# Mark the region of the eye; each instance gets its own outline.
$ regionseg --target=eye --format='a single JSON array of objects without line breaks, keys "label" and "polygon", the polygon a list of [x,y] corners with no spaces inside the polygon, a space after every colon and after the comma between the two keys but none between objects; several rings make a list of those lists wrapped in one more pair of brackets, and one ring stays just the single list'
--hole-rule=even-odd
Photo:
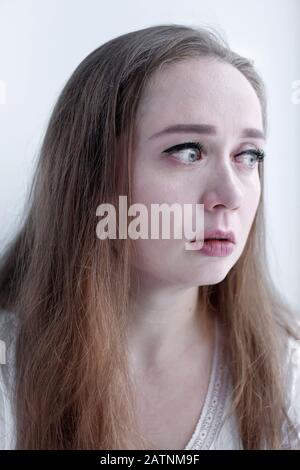
[{"label": "eye", "polygon": [[261,149],[250,149],[243,151],[242,151],[234,157],[243,162],[246,162],[246,164],[249,169],[253,169],[256,168],[256,163],[258,163],[262,162],[265,157],[265,152]]},{"label": "eye", "polygon": [[186,165],[192,164],[200,160],[201,159],[200,155],[204,148],[202,144],[198,142],[184,142],[186,143],[178,144],[169,148],[162,152],[170,155],[177,154],[179,154],[182,158],[179,159],[185,163],[183,164],[188,164]]},{"label": "eye", "polygon": [[[183,157],[179,159],[185,163],[183,164],[189,165],[201,160],[201,154],[204,150],[204,146],[199,142],[186,142],[170,147],[162,152],[170,155],[177,154],[181,157]],[[265,157],[265,152],[261,149],[248,149],[241,152],[233,157],[242,163],[245,163],[248,169],[253,169],[256,167],[256,163],[262,162]]]}]

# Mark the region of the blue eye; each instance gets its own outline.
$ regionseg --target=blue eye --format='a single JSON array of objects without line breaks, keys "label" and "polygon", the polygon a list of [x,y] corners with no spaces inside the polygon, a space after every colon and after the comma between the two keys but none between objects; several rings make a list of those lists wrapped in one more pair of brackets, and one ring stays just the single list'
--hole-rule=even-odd
[{"label": "blue eye", "polygon": [[236,155],[235,158],[242,156],[243,157],[242,159],[243,161],[247,160],[248,161],[250,165],[248,167],[253,170],[256,166],[257,161],[258,163],[262,162],[265,157],[265,152],[261,149],[249,149],[244,151],[243,151]]},{"label": "blue eye", "polygon": [[[163,152],[171,155],[174,154],[178,154],[185,155],[188,157],[187,162],[187,164],[191,164],[195,162],[199,161],[198,155],[202,152],[204,147],[201,143],[197,142],[184,142],[186,143],[178,144],[167,149]],[[185,150],[190,150],[190,152],[185,152]]]},{"label": "blue eye", "polygon": [[[198,157],[204,149],[204,146],[199,142],[186,142],[184,143],[178,144],[167,149],[162,152],[171,155],[175,154],[186,155],[187,159],[184,164],[192,164],[202,159]],[[265,157],[265,152],[261,149],[247,149],[234,156],[237,160],[241,159],[243,163],[244,161],[248,162],[247,165],[249,169],[253,169],[256,167],[256,163],[262,162]],[[190,152],[185,152],[185,150],[190,150]]]}]

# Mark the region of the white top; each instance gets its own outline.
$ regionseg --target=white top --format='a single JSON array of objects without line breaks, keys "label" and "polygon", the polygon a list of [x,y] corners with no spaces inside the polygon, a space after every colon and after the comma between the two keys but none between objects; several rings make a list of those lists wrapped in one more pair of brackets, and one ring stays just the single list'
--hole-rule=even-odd
[{"label": "white top", "polygon": [[[231,383],[228,365],[224,359],[223,343],[217,321],[216,323],[214,353],[208,389],[204,404],[202,408],[198,422],[192,436],[183,450],[202,449],[220,450],[225,449],[242,450],[243,448],[238,431],[234,414],[226,415],[231,403]],[[11,394],[13,382],[14,360],[14,343],[15,337],[13,333],[16,326],[16,321],[13,315],[0,311],[0,339],[6,343],[6,363],[1,365],[1,346],[0,350],[0,449],[15,449],[15,422],[12,406]],[[289,415],[297,429],[298,434],[300,438],[300,342],[290,338],[288,342],[287,353],[285,360],[287,401]],[[283,444],[283,448],[296,448],[285,437]]]}]

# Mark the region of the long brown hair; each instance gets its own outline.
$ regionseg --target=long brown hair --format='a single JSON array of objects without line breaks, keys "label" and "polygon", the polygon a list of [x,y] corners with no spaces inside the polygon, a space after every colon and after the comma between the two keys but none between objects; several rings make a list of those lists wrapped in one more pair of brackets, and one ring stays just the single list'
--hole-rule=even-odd
[{"label": "long brown hair", "polygon": [[[263,82],[251,61],[232,51],[224,39],[211,28],[169,24],[150,27],[124,34],[105,43],[92,52],[81,62],[65,85],[53,109],[40,151],[22,226],[2,255],[0,269],[0,307],[15,314],[18,319],[14,400],[16,420],[16,449],[111,449],[150,448],[137,427],[126,339],[127,313],[132,283],[129,259],[131,246],[130,240],[99,240],[95,235],[96,207],[103,202],[117,204],[118,194],[127,195],[131,204],[131,160],[136,112],[141,95],[153,73],[164,64],[201,56],[210,56],[235,66],[249,81],[260,99],[265,131],[267,127],[266,96]],[[289,306],[282,300],[269,274],[266,256],[262,163],[259,170],[262,187],[262,197],[243,253],[224,280],[216,285],[199,287],[200,299],[217,312],[225,329],[233,383],[233,410],[236,416],[244,449],[280,448],[283,426],[286,422],[293,429],[286,412],[284,384],[280,373],[283,339],[298,334],[292,322],[293,316]],[[120,179],[118,171],[121,163],[124,168]],[[125,162],[120,162],[121,155],[126,155]]]}]

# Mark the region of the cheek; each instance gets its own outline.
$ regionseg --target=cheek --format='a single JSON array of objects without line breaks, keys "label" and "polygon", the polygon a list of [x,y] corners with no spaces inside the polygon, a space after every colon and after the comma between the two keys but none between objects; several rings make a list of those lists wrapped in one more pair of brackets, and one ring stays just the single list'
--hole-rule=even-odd
[{"label": "cheek", "polygon": [[135,268],[144,277],[154,280],[157,282],[181,282],[188,275],[188,266],[183,263],[186,255],[183,251],[179,240],[147,240],[139,239],[133,241],[133,249],[131,261],[131,266]]},{"label": "cheek", "polygon": [[[171,280],[180,282],[186,275],[184,272],[185,268],[183,262],[186,255],[184,251],[184,240],[178,239],[174,239],[171,234],[171,239],[142,239],[132,240],[132,245],[133,249],[131,261],[132,265],[145,275],[157,280]],[[193,199],[185,194],[180,181],[170,178],[165,174],[151,173],[151,171],[140,171],[136,170],[133,181],[132,190],[133,203],[140,203],[146,206],[148,213],[148,236],[151,237],[151,204],[166,204],[171,205],[175,203],[182,206],[186,199]],[[162,217],[159,223],[161,238],[161,229]],[[172,224],[175,220],[172,219],[170,230],[172,234]],[[180,270],[173,268],[181,266]]]},{"label": "cheek", "polygon": [[245,197],[243,205],[240,210],[241,230],[244,234],[245,243],[249,233],[257,211],[261,195],[261,186],[260,181],[258,178],[255,183],[251,187],[251,188],[247,190],[247,197]]},{"label": "cheek", "polygon": [[165,203],[171,205],[175,203],[179,204],[192,203],[198,200],[199,194],[199,189],[203,184],[198,175],[196,180],[193,171],[185,174],[180,174],[174,171],[174,167],[161,167],[158,165],[142,165],[137,162],[133,175],[132,194],[133,198],[133,202],[137,202],[144,203],[145,205],[153,203],[161,204]]},{"label": "cheek", "polygon": [[258,174],[256,179],[255,184],[254,183],[252,189],[249,193],[248,204],[248,209],[249,217],[253,219],[257,211],[261,195],[261,184]]},{"label": "cheek", "polygon": [[146,269],[153,267],[155,269],[156,266],[159,266],[164,248],[161,240],[142,239],[132,240],[133,251],[132,256],[132,263],[137,267],[142,267]]},{"label": "cheek", "polygon": [[146,205],[153,203],[167,202],[175,198],[175,190],[174,186],[167,177],[163,174],[146,167],[142,167],[138,164],[133,174],[132,195],[134,203],[142,203]]}]

